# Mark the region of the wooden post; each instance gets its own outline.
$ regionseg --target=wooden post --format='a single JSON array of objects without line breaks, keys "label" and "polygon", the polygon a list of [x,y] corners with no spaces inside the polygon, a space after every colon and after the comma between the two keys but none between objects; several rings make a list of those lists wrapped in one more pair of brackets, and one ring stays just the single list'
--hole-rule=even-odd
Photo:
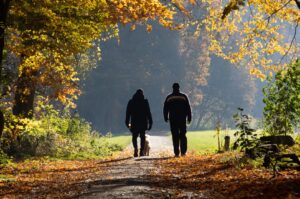
[{"label": "wooden post", "polygon": [[225,140],[224,149],[225,151],[229,151],[230,147],[229,149],[230,143],[230,136],[226,135],[228,136],[225,136]]}]

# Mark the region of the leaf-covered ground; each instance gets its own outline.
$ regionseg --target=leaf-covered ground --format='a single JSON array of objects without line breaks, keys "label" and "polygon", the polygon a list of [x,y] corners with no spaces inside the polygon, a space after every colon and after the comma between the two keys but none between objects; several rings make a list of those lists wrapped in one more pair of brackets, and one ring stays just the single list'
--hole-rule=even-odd
[{"label": "leaf-covered ground", "polygon": [[30,161],[16,164],[16,165],[6,167],[1,170],[1,174],[7,176],[0,183],[0,198],[24,198],[37,197],[41,198],[52,197],[74,197],[81,193],[84,193],[88,188],[93,180],[104,173],[109,164],[105,161],[58,161],[40,160],[38,161]]},{"label": "leaf-covered ground", "polygon": [[151,177],[156,178],[156,186],[167,187],[185,192],[199,193],[209,198],[300,198],[300,172],[293,170],[280,172],[279,176],[272,178],[272,172],[264,169],[259,169],[251,167],[237,168],[235,164],[229,163],[224,163],[224,154],[206,155],[193,155],[193,154],[186,157],[164,160],[155,162],[158,169],[154,170]]},{"label": "leaf-covered ground", "polygon": [[186,157],[174,158],[172,155],[172,146],[171,139],[166,136],[150,136],[149,139],[151,144],[150,157],[132,158],[132,148],[107,159],[97,160],[74,161],[68,160],[50,160],[44,159],[32,160],[11,164],[4,167],[0,168],[0,198],[99,198],[103,199],[120,198],[208,198],[300,198],[300,172],[294,170],[286,171],[282,171],[278,177],[272,179],[272,172],[268,170],[256,168],[252,166],[237,167],[239,161],[240,155],[236,153],[229,153],[209,155],[190,153]]},{"label": "leaf-covered ground", "polygon": [[284,171],[277,178],[272,178],[271,171],[249,167],[238,169],[233,164],[224,163],[224,154],[210,155],[203,155],[189,154],[188,156],[179,158],[167,157],[150,157],[134,159],[129,157],[129,154],[122,154],[125,158],[117,157],[105,160],[71,161],[58,161],[40,160],[24,162],[2,168],[0,173],[0,198],[30,198],[35,197],[42,198],[51,197],[71,198],[75,197],[88,198],[98,197],[105,198],[131,198],[137,196],[143,196],[143,198],[246,198],[300,198],[300,173],[296,171]]}]

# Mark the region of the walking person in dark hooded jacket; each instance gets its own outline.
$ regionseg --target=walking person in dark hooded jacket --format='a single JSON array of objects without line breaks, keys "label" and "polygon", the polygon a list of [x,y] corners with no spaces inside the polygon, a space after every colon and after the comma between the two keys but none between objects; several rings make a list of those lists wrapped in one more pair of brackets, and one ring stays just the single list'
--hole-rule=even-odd
[{"label": "walking person in dark hooded jacket", "polygon": [[126,122],[125,120],[126,125],[130,130],[132,133],[132,141],[134,149],[134,157],[138,157],[138,151],[137,140],[138,136],[140,136],[141,142],[140,147],[140,156],[144,156],[143,151],[145,143],[145,131],[151,129],[153,121],[152,122],[152,117],[149,104],[147,99],[144,98],[143,91],[139,88],[128,103],[126,113]]},{"label": "walking person in dark hooded jacket", "polygon": [[169,95],[167,97],[165,101],[163,110],[164,116],[165,121],[168,122],[169,120],[171,130],[174,150],[175,156],[178,157],[180,152],[183,157],[185,155],[187,150],[186,125],[186,120],[189,124],[190,123],[192,119],[191,109],[190,104],[188,98],[185,94],[181,93],[179,89],[180,87],[178,83],[174,83],[173,86],[173,92]]}]

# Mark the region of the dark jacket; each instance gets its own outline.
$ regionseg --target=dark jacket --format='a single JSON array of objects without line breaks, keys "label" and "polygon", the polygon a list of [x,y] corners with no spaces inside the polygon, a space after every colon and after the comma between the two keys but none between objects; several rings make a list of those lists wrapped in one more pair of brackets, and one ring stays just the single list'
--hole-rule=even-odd
[{"label": "dark jacket", "polygon": [[131,100],[130,99],[127,106],[126,115],[126,121],[125,121],[127,128],[129,125],[130,122],[131,124],[131,131],[144,131],[148,129],[148,128],[152,126],[152,117],[148,101],[147,99],[144,99],[144,96],[135,94]]},{"label": "dark jacket", "polygon": [[171,120],[169,121],[171,122],[186,122],[186,120],[191,121],[192,117],[191,113],[191,109],[188,98],[186,95],[179,92],[173,92],[172,94],[168,95],[165,101],[163,110],[164,114],[164,117],[165,121]]}]

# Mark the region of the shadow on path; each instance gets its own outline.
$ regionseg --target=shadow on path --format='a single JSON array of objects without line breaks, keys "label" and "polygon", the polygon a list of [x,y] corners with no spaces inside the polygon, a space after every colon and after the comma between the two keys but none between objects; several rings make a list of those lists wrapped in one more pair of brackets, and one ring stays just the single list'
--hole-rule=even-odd
[{"label": "shadow on path", "polygon": [[132,159],[131,157],[127,157],[123,158],[114,159],[110,160],[100,161],[96,164],[100,164],[113,163],[122,161]]},{"label": "shadow on path", "polygon": [[172,157],[142,157],[134,159],[136,161],[142,161],[146,160],[146,161],[161,160],[166,160],[174,158]]}]

